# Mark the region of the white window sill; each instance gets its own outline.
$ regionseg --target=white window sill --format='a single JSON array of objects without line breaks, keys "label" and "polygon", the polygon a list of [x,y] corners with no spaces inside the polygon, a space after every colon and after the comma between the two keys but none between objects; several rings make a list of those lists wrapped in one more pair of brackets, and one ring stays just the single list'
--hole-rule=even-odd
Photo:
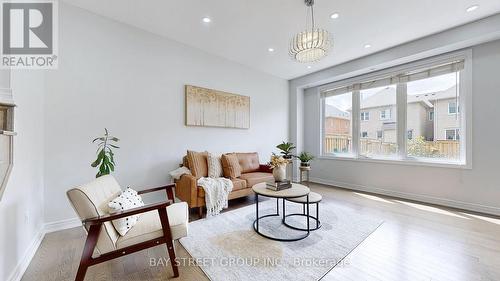
[{"label": "white window sill", "polygon": [[417,158],[409,159],[385,158],[357,158],[353,155],[323,155],[318,157],[318,159],[325,160],[333,160],[348,161],[369,163],[373,163],[403,165],[418,166],[439,167],[443,168],[466,169],[472,169],[472,165],[457,161],[456,162],[448,161],[446,162],[437,160]]}]

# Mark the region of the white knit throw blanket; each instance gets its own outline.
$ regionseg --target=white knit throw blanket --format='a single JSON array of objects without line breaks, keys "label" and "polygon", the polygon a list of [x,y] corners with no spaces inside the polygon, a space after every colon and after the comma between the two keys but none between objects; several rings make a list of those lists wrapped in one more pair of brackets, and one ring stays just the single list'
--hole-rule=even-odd
[{"label": "white knit throw blanket", "polygon": [[198,186],[200,186],[204,189],[205,193],[205,199],[207,211],[207,217],[218,215],[223,209],[228,207],[228,196],[233,188],[233,184],[231,180],[224,178],[211,178],[203,177],[198,180]]}]

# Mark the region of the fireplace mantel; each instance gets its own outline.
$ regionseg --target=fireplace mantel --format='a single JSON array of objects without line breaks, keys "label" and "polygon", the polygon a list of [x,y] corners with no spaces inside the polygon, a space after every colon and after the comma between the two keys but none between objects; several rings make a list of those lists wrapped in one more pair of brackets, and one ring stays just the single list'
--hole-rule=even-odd
[{"label": "fireplace mantel", "polygon": [[14,130],[14,111],[15,105],[11,88],[10,87],[10,71],[1,70],[0,73],[0,201],[4,193],[13,165],[13,153],[14,137],[16,134]]}]

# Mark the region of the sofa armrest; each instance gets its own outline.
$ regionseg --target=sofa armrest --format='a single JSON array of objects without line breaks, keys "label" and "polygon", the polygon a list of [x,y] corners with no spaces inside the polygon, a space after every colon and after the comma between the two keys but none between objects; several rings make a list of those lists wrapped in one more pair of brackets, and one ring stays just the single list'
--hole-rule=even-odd
[{"label": "sofa armrest", "polygon": [[197,179],[192,175],[185,174],[180,177],[180,178],[176,183],[176,187],[175,189],[176,193],[176,197],[177,197],[181,200],[188,203],[189,208],[196,207],[197,197]]},{"label": "sofa armrest", "polygon": [[259,172],[272,173],[272,169],[273,170],[269,165],[265,164],[260,164],[259,168]]}]

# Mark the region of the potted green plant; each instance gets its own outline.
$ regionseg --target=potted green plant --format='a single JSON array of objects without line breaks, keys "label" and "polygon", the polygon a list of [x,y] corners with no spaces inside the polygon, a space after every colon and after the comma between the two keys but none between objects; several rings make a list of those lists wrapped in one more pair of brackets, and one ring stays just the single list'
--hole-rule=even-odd
[{"label": "potted green plant", "polygon": [[292,150],[296,148],[293,143],[287,142],[283,142],[276,146],[276,147],[282,151],[280,153],[284,156],[282,157],[289,160],[294,156],[291,154]]},{"label": "potted green plant", "polygon": [[119,148],[117,145],[113,144],[119,141],[119,139],[113,136],[110,136],[107,129],[105,128],[105,135],[94,139],[92,142],[93,143],[99,142],[97,152],[97,159],[90,165],[93,167],[99,167],[96,175],[96,179],[101,176],[110,174],[115,168],[114,154],[111,148]]},{"label": "potted green plant", "polygon": [[310,165],[310,161],[314,159],[314,156],[311,154],[307,152],[303,152],[297,157],[301,162],[300,166],[301,165],[303,167],[309,167]]}]

